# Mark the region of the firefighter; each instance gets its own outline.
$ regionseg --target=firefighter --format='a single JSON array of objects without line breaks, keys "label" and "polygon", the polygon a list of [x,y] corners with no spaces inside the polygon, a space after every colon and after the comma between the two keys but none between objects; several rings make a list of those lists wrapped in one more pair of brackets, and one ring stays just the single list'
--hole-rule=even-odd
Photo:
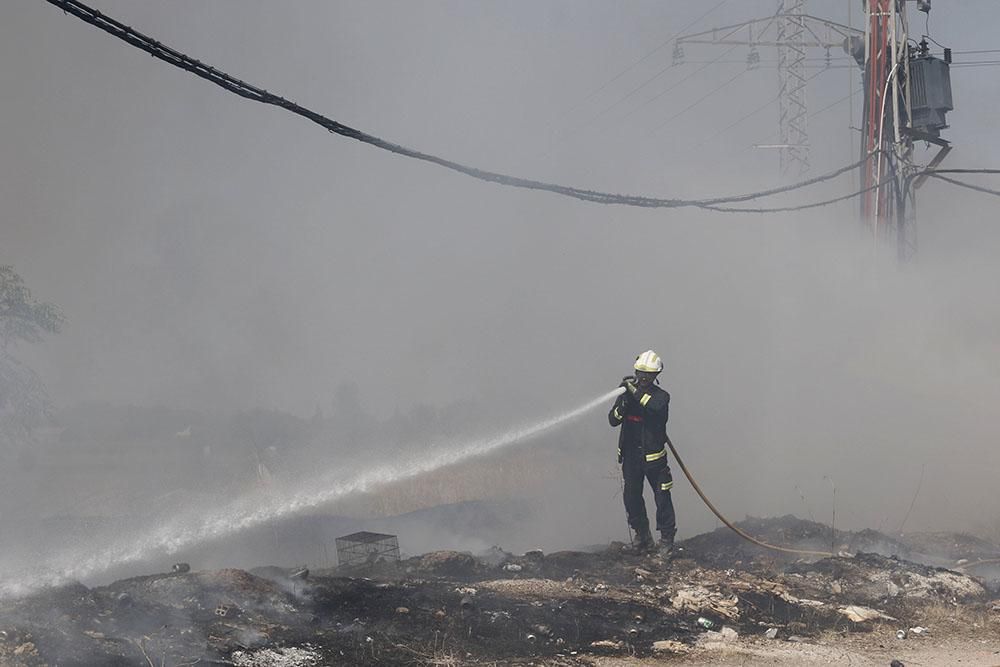
[{"label": "firefighter", "polygon": [[662,558],[669,559],[672,555],[676,526],[671,494],[673,483],[666,452],[666,427],[670,395],[657,385],[657,378],[663,367],[660,357],[651,349],[638,356],[634,364],[635,376],[625,376],[620,385],[627,390],[618,397],[609,414],[609,422],[612,427],[620,427],[618,451],[618,461],[622,466],[624,485],[623,498],[629,525],[635,533],[634,548],[637,553],[650,553],[656,550],[648,521],[643,493],[644,479],[651,485],[656,507],[656,527],[660,534],[659,554]]}]

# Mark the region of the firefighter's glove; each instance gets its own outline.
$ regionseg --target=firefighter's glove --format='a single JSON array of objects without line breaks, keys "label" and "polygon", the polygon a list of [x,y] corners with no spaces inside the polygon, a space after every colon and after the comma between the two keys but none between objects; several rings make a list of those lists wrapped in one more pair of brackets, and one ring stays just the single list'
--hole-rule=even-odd
[{"label": "firefighter's glove", "polygon": [[634,376],[627,376],[622,379],[620,386],[625,388],[627,390],[627,394],[634,396],[637,391],[637,387],[636,382]]}]

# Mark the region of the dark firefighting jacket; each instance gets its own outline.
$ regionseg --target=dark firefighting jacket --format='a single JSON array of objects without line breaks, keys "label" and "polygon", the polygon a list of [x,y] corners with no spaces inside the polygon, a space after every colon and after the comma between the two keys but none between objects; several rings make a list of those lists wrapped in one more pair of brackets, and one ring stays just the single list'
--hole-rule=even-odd
[{"label": "dark firefighting jacket", "polygon": [[609,414],[609,422],[612,427],[621,426],[619,437],[619,457],[628,456],[635,452],[642,453],[648,465],[666,459],[666,425],[668,418],[670,394],[654,384],[647,391],[640,390],[633,396],[627,392],[619,397]]}]

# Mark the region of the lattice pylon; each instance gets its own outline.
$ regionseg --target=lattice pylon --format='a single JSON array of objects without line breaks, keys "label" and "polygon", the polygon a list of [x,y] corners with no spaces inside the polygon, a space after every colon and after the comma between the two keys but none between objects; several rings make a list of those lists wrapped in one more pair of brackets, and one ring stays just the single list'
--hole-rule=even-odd
[{"label": "lattice pylon", "polygon": [[806,49],[804,42],[805,25],[802,17],[805,13],[805,0],[780,0],[779,17],[777,26],[779,89],[779,131],[780,143],[785,146],[780,153],[780,164],[783,174],[799,175],[809,171],[809,142],[807,120],[805,63]]}]

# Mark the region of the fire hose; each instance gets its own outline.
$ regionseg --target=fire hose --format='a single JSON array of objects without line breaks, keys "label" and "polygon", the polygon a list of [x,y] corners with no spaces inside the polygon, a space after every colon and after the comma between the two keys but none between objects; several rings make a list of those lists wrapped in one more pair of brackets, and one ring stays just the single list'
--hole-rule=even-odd
[{"label": "fire hose", "polygon": [[790,548],[770,544],[758,539],[736,526],[717,509],[702,490],[679,455],[670,438],[666,435],[666,443],[685,476],[703,502],[720,521],[742,538],[754,544],[763,548],[780,552],[800,555],[819,556],[826,557],[836,555],[831,552]]},{"label": "fire hose", "polygon": [[[737,526],[728,519],[717,509],[698,484],[678,453],[669,436],[665,434],[666,444],[687,479],[700,498],[712,513],[728,528],[744,539],[756,545],[769,550],[799,555],[827,557],[834,556],[833,552],[814,550],[798,549],[769,544],[751,535]],[[1000,558],[989,558],[959,565],[953,568],[960,571],[970,570],[985,565],[995,565],[1000,564]]]},{"label": "fire hose", "polygon": [[[666,443],[684,474],[698,495],[709,509],[723,524],[745,540],[763,548],[780,552],[799,555],[828,557],[836,555],[831,552],[790,548],[770,544],[758,539],[736,526],[719,511],[704,493],[679,455],[668,435],[665,434]],[[617,395],[623,393],[627,390],[623,387]]]},{"label": "fire hose", "polygon": [[[707,497],[695,480],[679,455],[670,438],[666,435],[666,443],[685,476],[701,499],[714,515],[730,529],[744,539],[763,548],[792,554],[829,557],[835,555],[831,552],[797,549],[769,544],[754,537],[741,529],[728,520],[712,503]],[[986,565],[1000,565],[1000,558],[989,558],[953,566],[953,569],[963,572]]]}]

